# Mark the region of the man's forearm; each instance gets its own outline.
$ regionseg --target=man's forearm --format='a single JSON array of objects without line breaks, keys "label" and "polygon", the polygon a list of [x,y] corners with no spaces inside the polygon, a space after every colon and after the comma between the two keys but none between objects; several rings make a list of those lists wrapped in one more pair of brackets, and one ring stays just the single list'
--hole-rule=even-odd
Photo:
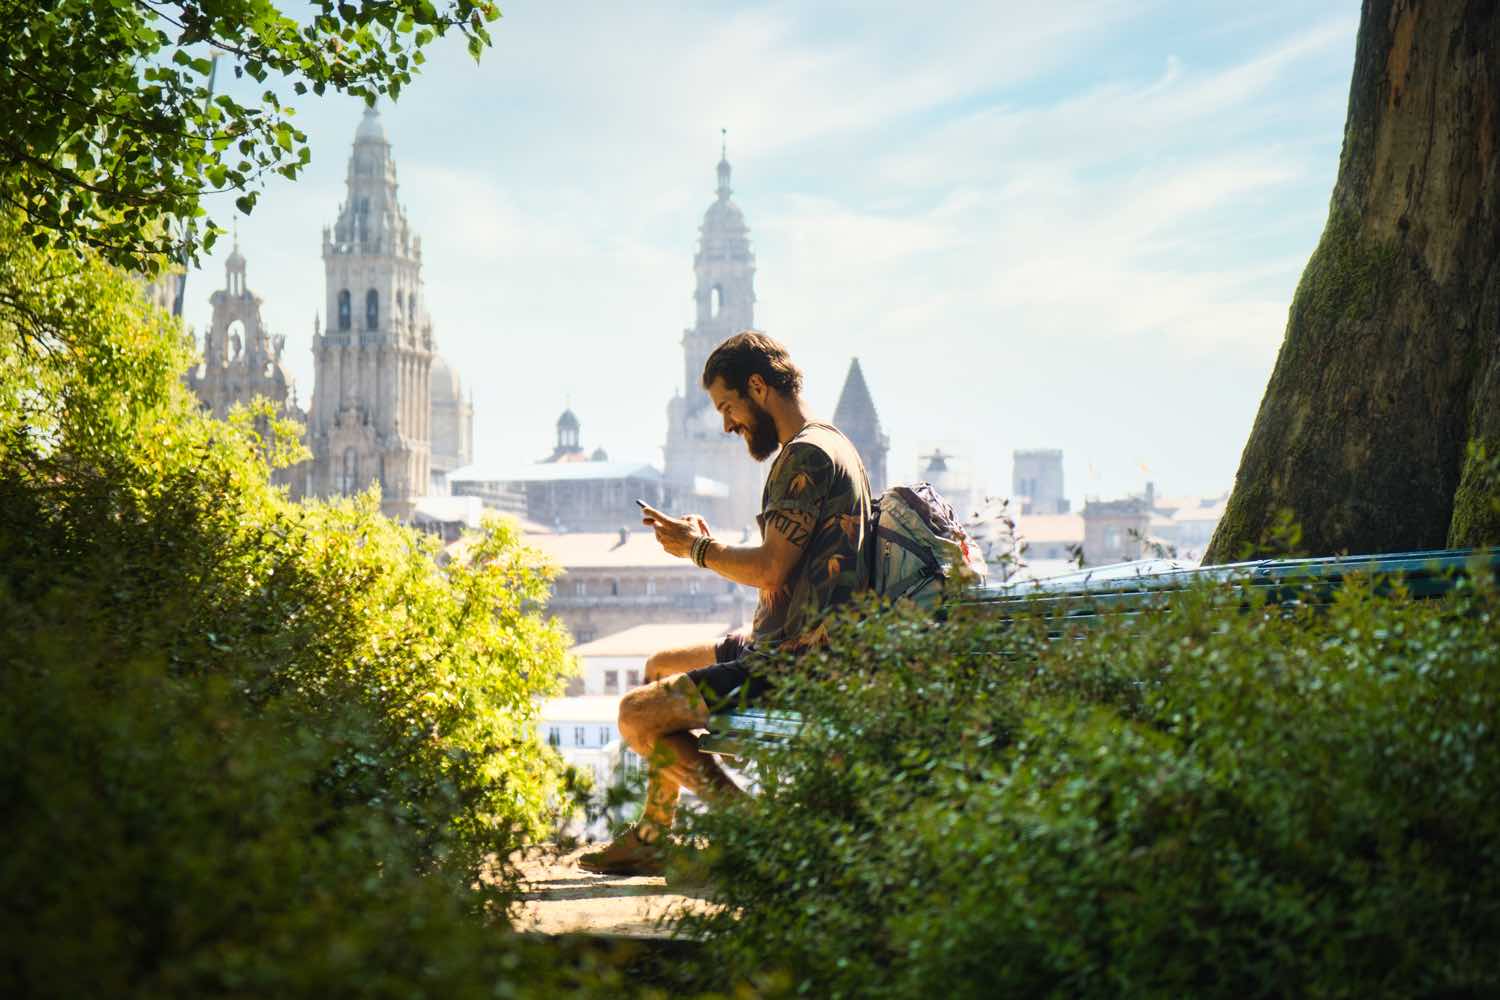
[{"label": "man's forearm", "polygon": [[779,585],[780,580],[772,580],[773,570],[768,553],[764,545],[732,545],[715,540],[710,543],[704,557],[704,565],[719,575],[733,582],[759,588]]}]

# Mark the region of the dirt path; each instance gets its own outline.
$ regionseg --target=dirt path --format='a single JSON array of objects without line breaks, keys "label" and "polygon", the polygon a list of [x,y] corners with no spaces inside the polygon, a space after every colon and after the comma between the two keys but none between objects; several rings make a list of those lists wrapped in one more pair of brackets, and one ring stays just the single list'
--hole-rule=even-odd
[{"label": "dirt path", "polygon": [[576,859],[587,847],[559,857],[548,852],[534,854],[520,860],[519,866],[525,880],[521,913],[515,928],[551,934],[580,933],[647,938],[666,938],[669,932],[658,922],[667,912],[682,906],[706,910],[713,904],[692,890],[669,888],[662,877],[601,876],[579,869]]}]

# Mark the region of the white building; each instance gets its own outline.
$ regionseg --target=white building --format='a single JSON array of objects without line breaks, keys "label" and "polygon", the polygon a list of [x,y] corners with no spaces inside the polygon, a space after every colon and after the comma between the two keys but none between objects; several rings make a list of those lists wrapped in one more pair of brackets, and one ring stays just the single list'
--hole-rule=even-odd
[{"label": "white building", "polygon": [[570,687],[570,693],[584,696],[593,695],[618,696],[644,682],[646,660],[651,654],[666,649],[719,640],[730,630],[730,624],[725,623],[644,624],[575,646],[570,652],[579,662],[581,672]]}]

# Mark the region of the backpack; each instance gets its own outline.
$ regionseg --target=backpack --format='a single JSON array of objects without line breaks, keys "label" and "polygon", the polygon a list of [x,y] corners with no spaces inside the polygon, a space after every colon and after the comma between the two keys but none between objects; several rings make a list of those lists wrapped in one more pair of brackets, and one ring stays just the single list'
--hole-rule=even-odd
[{"label": "backpack", "polygon": [[987,567],[979,547],[960,526],[951,506],[928,482],[887,488],[874,502],[870,563],[871,590],[893,602],[906,597],[924,609],[938,610],[943,598],[957,589],[980,585],[986,580]]}]

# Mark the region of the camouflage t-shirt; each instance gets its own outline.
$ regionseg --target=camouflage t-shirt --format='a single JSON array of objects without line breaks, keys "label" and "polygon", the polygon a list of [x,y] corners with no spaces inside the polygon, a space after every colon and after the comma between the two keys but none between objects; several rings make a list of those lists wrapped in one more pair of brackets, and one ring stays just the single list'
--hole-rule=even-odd
[{"label": "camouflage t-shirt", "polygon": [[772,465],[763,491],[762,512],[757,519],[763,536],[772,525],[795,542],[807,539],[802,557],[782,587],[761,589],[753,626],[753,645],[762,652],[780,649],[800,650],[822,643],[827,630],[817,621],[826,609],[847,601],[868,583],[863,542],[872,511],[868,477],[856,450],[849,440],[832,425],[811,420],[781,450]]}]

